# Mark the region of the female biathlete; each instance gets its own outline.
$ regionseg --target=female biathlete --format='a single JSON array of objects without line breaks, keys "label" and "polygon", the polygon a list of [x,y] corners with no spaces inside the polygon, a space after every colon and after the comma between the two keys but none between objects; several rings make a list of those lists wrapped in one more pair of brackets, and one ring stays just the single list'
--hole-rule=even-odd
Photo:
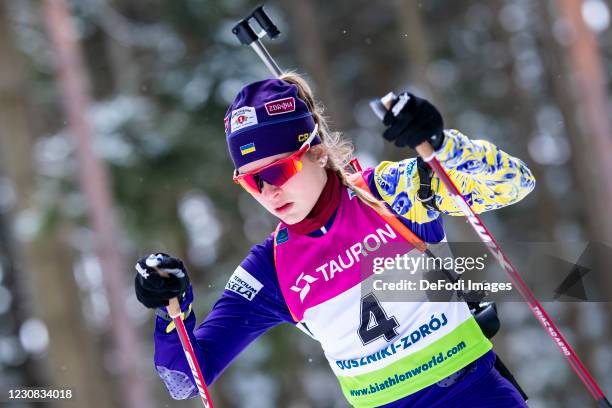
[{"label": "female biathlete", "polygon": [[[426,181],[414,158],[393,162],[385,161],[355,177],[345,171],[352,152],[350,144],[331,133],[306,81],[294,73],[245,85],[228,110],[224,122],[229,151],[235,167],[234,179],[280,222],[277,229],[260,244],[256,245],[231,275],[223,293],[203,323],[196,329],[196,317],[191,309],[193,292],[181,260],[158,252],[138,261],[135,283],[138,300],[147,307],[156,309],[154,365],[174,400],[197,396],[197,389],[174,327],[164,307],[171,298],[179,297],[184,320],[207,383],[211,384],[237,355],[254,340],[277,324],[291,323],[320,343],[347,400],[355,407],[526,407],[525,402],[515,387],[494,368],[495,357],[490,341],[486,338],[464,302],[380,302],[374,294],[362,294],[361,244],[368,235],[384,233],[384,242],[406,242],[400,231],[380,215],[386,210],[423,241],[436,244],[445,238],[441,214],[462,215],[436,176]],[[477,214],[518,202],[534,188],[535,180],[525,164],[484,140],[471,140],[457,130],[443,130],[442,116],[430,102],[410,94],[404,94],[404,104],[386,115],[384,138],[400,146],[414,147],[427,140],[433,146],[440,161]],[[426,202],[418,197],[421,182],[430,187],[435,199]],[[167,272],[169,277],[161,277],[155,270]]]}]

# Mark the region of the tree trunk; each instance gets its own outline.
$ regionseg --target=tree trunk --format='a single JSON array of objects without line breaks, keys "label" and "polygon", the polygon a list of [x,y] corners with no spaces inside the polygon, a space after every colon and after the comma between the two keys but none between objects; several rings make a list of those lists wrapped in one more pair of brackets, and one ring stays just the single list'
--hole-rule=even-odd
[{"label": "tree trunk", "polygon": [[[583,2],[574,0],[556,0],[555,3],[560,17],[568,29],[568,43],[566,47],[566,59],[571,75],[571,85],[576,103],[578,123],[584,136],[580,143],[576,145],[575,153],[584,157],[583,165],[590,168],[592,178],[597,181],[596,186],[591,192],[589,203],[598,207],[600,214],[607,214],[609,205],[612,201],[612,162],[609,158],[612,153],[612,125],[610,121],[610,109],[606,87],[607,83],[595,35],[586,24],[582,16],[581,7]],[[608,216],[597,217],[597,237],[612,246],[612,218]]]},{"label": "tree trunk", "polygon": [[143,370],[142,348],[134,325],[124,311],[127,307],[125,302],[130,286],[126,278],[124,264],[118,244],[119,233],[112,209],[112,201],[106,169],[93,150],[93,129],[88,117],[88,108],[90,104],[88,81],[70,13],[64,0],[45,0],[44,5],[45,18],[51,39],[57,66],[58,84],[62,90],[64,107],[68,121],[68,125],[75,140],[79,165],[80,184],[86,200],[93,231],[96,238],[95,248],[103,273],[103,281],[109,306],[111,329],[116,348],[116,357],[112,363],[118,368],[119,380],[123,392],[124,406],[132,408],[143,408],[153,406],[149,389],[149,381]]},{"label": "tree trunk", "polygon": [[[41,317],[49,333],[48,364],[28,362],[25,367],[26,373],[22,386],[41,386],[74,389],[74,402],[79,406],[111,407],[116,405],[112,397],[114,393],[104,387],[106,381],[100,355],[95,347],[96,341],[87,328],[82,314],[78,288],[73,277],[73,260],[71,251],[60,231],[66,229],[56,224],[56,228],[34,237],[33,241],[23,242],[21,247],[10,245],[10,240],[2,237],[3,248],[12,262],[7,271],[9,279],[13,284],[15,297],[11,311],[17,323],[31,316]],[[13,220],[25,210],[32,208],[35,178],[31,162],[32,141],[28,120],[28,91],[26,86],[25,65],[16,49],[4,8],[0,6],[0,62],[2,75],[0,79],[0,161],[15,187],[16,201],[12,216]],[[6,225],[5,232],[12,231],[12,226]]]},{"label": "tree trunk", "polygon": [[[549,27],[555,27],[555,10],[568,29],[570,41],[564,46],[559,43],[550,31],[546,33],[548,55],[552,62],[549,67],[554,99],[558,101],[562,113],[572,149],[571,161],[577,179],[575,195],[582,209],[582,216],[586,223],[585,230],[588,241],[602,241],[608,247],[612,246],[612,223],[609,216],[609,204],[612,199],[612,163],[609,158],[612,153],[612,129],[610,125],[608,100],[605,75],[595,36],[583,20],[581,10],[582,1],[570,1],[554,0],[549,6],[555,6],[556,10],[548,9],[544,14]],[[609,347],[610,324],[612,324],[612,316],[606,312],[607,303],[595,303],[600,307],[603,319],[609,323],[603,326],[601,339],[594,339],[588,344],[584,341],[580,342],[577,352],[587,364],[595,358],[598,348]],[[605,299],[612,299],[612,277],[608,272],[610,259],[595,259],[594,269]],[[608,373],[602,372],[594,372],[595,380],[601,380]]]}]

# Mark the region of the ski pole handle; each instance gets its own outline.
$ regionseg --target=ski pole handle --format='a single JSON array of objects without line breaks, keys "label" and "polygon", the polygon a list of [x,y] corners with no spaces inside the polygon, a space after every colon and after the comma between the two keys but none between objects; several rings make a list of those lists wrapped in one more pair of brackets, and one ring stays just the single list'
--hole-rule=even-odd
[{"label": "ski pole handle", "polygon": [[[205,380],[183,321],[182,313],[178,298],[173,298],[169,300],[169,304],[166,308],[175,325],[184,353],[190,368],[203,404],[205,408],[214,408],[206,386]],[[163,272],[156,268],[156,269],[160,276],[167,278],[170,276],[167,272]]]},{"label": "ski pole handle", "polygon": [[[266,13],[262,6],[259,6],[251,13],[241,20],[233,27],[232,31],[237,37],[241,44],[250,46],[255,52],[274,76],[279,77],[282,75],[282,71],[276,62],[270,54],[260,39],[267,36],[272,39],[276,38],[281,33]],[[253,20],[264,30],[257,34],[249,23]]]},{"label": "ski pole handle", "polygon": [[435,156],[435,152],[433,148],[429,142],[428,141],[424,141],[424,142],[416,146],[415,149],[419,155],[420,156],[422,157],[425,162],[427,162],[432,158]]},{"label": "ski pole handle", "polygon": [[173,298],[169,300],[169,304],[166,308],[168,312],[171,317],[177,316],[181,314],[180,304],[179,303],[178,298]]},{"label": "ski pole handle", "polygon": [[[173,298],[169,300],[169,304],[166,308],[168,313],[173,320],[176,316],[180,316],[182,313],[180,306],[180,304],[178,298]],[[157,272],[161,277],[165,278],[169,278],[170,274],[166,272],[163,272],[157,268],[155,268]]]}]

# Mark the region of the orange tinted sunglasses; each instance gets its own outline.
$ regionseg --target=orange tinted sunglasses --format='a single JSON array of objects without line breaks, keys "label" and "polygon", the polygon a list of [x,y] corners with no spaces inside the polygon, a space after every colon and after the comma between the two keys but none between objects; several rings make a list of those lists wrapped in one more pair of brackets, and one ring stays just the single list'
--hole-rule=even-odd
[{"label": "orange tinted sunglasses", "polygon": [[263,189],[263,182],[279,187],[286,183],[289,179],[297,174],[303,168],[302,159],[303,155],[309,150],[312,142],[317,134],[318,126],[316,123],[315,126],[308,138],[296,152],[285,158],[273,162],[254,171],[240,174],[237,169],[234,172],[233,181],[237,184],[241,185],[245,190],[253,194],[260,194]]}]

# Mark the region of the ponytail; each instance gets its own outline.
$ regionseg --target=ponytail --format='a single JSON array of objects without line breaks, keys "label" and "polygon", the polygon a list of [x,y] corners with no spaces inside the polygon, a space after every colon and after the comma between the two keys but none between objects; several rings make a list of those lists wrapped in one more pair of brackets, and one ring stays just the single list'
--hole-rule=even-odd
[{"label": "ponytail", "polygon": [[314,99],[312,90],[310,86],[304,78],[295,72],[285,72],[279,78],[298,87],[298,96],[305,101],[313,117],[319,128],[319,135],[322,139],[322,143],[313,147],[310,152],[316,160],[326,155],[328,158],[326,166],[337,174],[343,185],[353,190],[358,198],[364,203],[376,211],[381,214],[389,214],[387,207],[373,196],[371,192],[360,188],[350,181],[347,169],[352,158],[354,149],[351,142],[342,138],[340,132],[331,132],[324,114],[324,108],[322,104]]}]

